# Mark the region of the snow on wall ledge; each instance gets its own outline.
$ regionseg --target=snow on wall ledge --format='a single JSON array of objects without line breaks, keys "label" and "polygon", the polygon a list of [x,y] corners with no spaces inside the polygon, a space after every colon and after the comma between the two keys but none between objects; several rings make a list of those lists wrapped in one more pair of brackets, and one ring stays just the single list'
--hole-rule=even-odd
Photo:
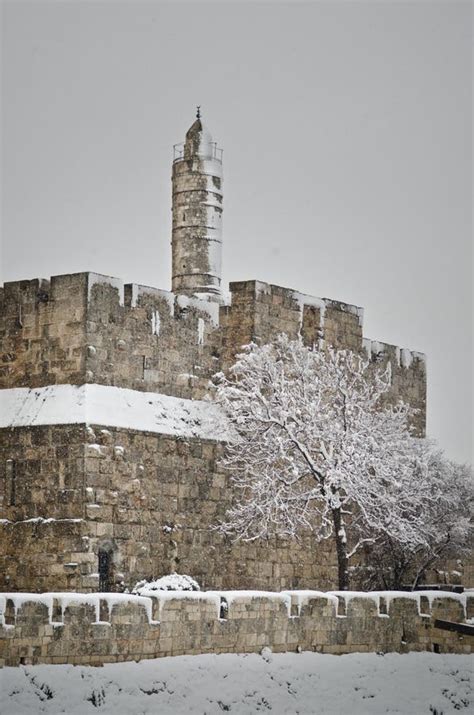
[{"label": "snow on wall ledge", "polygon": [[363,347],[369,359],[376,359],[380,356],[393,354],[396,364],[400,367],[408,369],[417,361],[426,365],[426,356],[424,353],[400,347],[386,343],[365,338],[363,338]]},{"label": "snow on wall ledge", "polygon": [[223,428],[223,419],[218,407],[211,402],[183,399],[151,392],[141,392],[119,387],[90,384],[79,386],[65,384],[34,388],[17,388],[0,390],[0,428],[64,424],[89,424],[131,429],[170,435],[206,439],[224,439]]},{"label": "snow on wall ledge", "polygon": [[97,664],[183,654],[253,652],[269,647],[276,652],[308,650],[335,654],[355,652],[400,652],[433,650],[437,652],[468,653],[474,649],[474,637],[435,627],[436,619],[465,623],[474,613],[474,593],[458,594],[430,591],[413,593],[399,592],[362,593],[350,592],[289,591],[278,593],[251,591],[193,592],[153,592],[139,596],[111,593],[8,593],[0,594],[0,664],[13,665],[36,663],[68,663]]}]

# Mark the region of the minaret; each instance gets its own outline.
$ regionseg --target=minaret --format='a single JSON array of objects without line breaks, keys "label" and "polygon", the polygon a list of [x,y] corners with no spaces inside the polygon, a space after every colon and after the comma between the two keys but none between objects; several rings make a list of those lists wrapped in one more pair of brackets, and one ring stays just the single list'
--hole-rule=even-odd
[{"label": "minaret", "polygon": [[172,291],[179,294],[194,295],[216,301],[221,303],[222,203],[222,150],[218,148],[207,129],[202,124],[199,106],[196,119],[186,134],[186,143],[174,147],[175,153],[172,172]]}]

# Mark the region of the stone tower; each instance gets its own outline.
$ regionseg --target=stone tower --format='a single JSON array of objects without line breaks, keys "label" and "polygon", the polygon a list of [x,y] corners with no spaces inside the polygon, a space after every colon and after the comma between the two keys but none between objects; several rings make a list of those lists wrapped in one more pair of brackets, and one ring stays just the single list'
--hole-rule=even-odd
[{"label": "stone tower", "polygon": [[198,109],[197,118],[188,131],[184,145],[175,145],[172,175],[172,292],[180,294],[193,295],[219,302],[222,298],[221,287],[222,217],[222,153],[203,124]]}]

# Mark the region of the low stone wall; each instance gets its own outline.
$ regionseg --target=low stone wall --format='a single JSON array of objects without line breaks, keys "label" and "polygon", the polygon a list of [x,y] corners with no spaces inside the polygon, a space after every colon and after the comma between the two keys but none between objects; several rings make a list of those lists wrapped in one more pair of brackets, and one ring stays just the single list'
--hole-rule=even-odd
[{"label": "low stone wall", "polygon": [[435,628],[435,619],[463,622],[474,616],[474,594],[382,592],[378,593],[297,591],[276,593],[264,592],[148,592],[146,597],[112,594],[51,593],[43,594],[0,594],[0,664],[14,666],[22,664],[59,663],[100,665],[106,663],[187,654],[244,652],[257,652],[266,646],[277,652],[307,650],[335,654],[378,651],[389,652],[429,651],[452,653],[470,653],[474,648],[474,637]]}]

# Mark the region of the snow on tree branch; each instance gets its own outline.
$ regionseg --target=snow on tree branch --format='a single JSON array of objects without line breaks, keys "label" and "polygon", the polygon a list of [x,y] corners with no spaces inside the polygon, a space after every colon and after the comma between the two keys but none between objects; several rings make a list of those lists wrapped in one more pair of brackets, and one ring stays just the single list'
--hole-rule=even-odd
[{"label": "snow on tree branch", "polygon": [[[440,559],[457,559],[471,552],[473,532],[474,480],[470,466],[457,464],[446,458],[440,450],[429,444],[426,473],[424,479],[428,489],[428,494],[419,508],[418,517],[418,528],[423,537],[413,543],[398,543],[390,539],[390,535],[383,533],[374,540],[369,552],[371,572],[366,583],[368,587],[396,589],[410,583],[414,589],[425,576],[427,571],[434,568]],[[420,474],[415,474],[414,479],[420,479]]]},{"label": "snow on tree branch", "polygon": [[223,460],[223,466],[230,471],[237,500],[219,529],[240,539],[252,540],[272,535],[298,536],[301,530],[311,530],[318,540],[334,536],[338,556],[340,588],[348,588],[347,561],[357,547],[349,549],[348,542],[366,541],[364,531],[388,533],[397,543],[419,543],[423,538],[418,527],[420,507],[424,500],[434,498],[423,479],[413,480],[413,473],[425,474],[427,458],[425,444],[412,436],[410,424],[414,411],[404,403],[382,408],[381,397],[390,389],[391,377],[389,370],[373,371],[362,356],[346,351],[313,351],[281,334],[274,343],[262,346],[248,345],[227,376],[220,375],[216,397],[234,430]]}]

